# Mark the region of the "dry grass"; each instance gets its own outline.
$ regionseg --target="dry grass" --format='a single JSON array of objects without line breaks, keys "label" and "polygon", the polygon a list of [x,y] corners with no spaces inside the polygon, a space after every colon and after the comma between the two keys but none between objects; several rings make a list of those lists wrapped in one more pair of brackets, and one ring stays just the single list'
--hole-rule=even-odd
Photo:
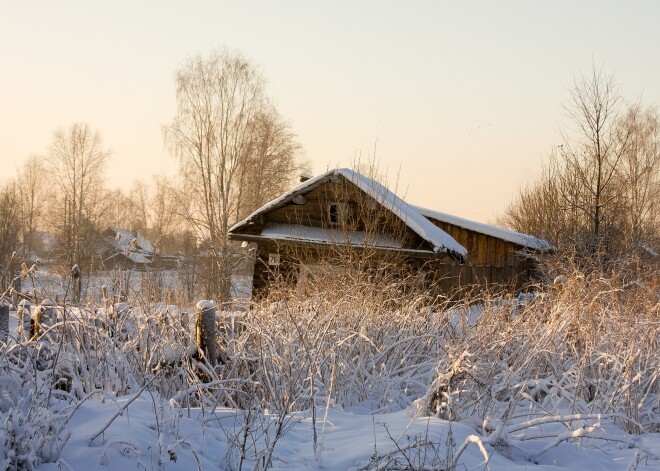
[{"label": "dry grass", "polygon": [[[108,310],[100,306],[81,309],[60,305],[56,320],[44,328],[39,340],[10,342],[0,353],[1,411],[5,424],[23,424],[36,419],[44,422],[42,436],[21,442],[33,451],[49,442],[46,461],[54,461],[63,444],[58,435],[68,420],[59,404],[77,405],[91,396],[128,395],[147,389],[178,408],[199,407],[209,411],[221,404],[246,411],[267,409],[279,417],[279,436],[287,431],[287,419],[294,411],[309,411],[313,417],[315,438],[326,406],[361,407],[375,412],[396,410],[414,405],[419,413],[475,423],[483,435],[502,439],[505,433],[523,433],[530,425],[520,427],[520,418],[562,417],[557,420],[568,425],[579,417],[608,416],[629,433],[660,432],[660,326],[658,277],[650,276],[631,280],[616,273],[608,276],[570,272],[555,286],[539,286],[519,296],[486,293],[463,304],[429,298],[413,281],[373,272],[319,270],[302,292],[283,289],[245,311],[218,313],[220,355],[216,367],[195,348],[193,310],[149,304],[137,295],[130,310]],[[20,441],[20,428],[15,426],[12,444]],[[52,404],[46,416],[40,404]]]}]

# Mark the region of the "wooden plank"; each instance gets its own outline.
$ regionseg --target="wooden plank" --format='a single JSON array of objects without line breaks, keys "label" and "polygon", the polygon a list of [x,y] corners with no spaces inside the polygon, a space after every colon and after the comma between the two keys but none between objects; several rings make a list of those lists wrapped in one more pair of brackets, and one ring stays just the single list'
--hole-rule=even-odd
[{"label": "wooden plank", "polygon": [[479,265],[484,265],[484,266],[488,264],[488,239],[485,235],[481,234],[479,235],[478,252],[478,261]]}]

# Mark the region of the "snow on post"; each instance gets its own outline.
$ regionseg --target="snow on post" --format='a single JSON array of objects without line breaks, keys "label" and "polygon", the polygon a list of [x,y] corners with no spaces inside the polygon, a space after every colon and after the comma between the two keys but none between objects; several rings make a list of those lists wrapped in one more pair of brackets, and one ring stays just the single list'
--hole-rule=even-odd
[{"label": "snow on post", "polygon": [[23,299],[18,303],[17,312],[17,317],[18,321],[17,326],[17,338],[22,341],[26,341],[31,339],[32,335],[31,308],[31,304],[29,300]]},{"label": "snow on post", "polygon": [[216,305],[214,301],[206,300],[200,300],[196,306],[196,337],[198,346],[210,363],[215,366],[217,359],[216,324]]},{"label": "snow on post", "polygon": [[47,298],[43,299],[38,308],[41,317],[40,321],[42,325],[49,327],[57,321],[55,313],[55,305],[53,301]]}]

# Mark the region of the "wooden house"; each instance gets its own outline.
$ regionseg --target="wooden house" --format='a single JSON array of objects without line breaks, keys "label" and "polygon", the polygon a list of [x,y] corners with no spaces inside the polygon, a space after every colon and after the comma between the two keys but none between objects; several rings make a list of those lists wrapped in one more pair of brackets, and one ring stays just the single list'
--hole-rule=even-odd
[{"label": "wooden house", "polygon": [[115,268],[144,270],[151,269],[173,269],[178,266],[180,257],[176,256],[164,255],[157,250],[147,238],[140,233],[131,231],[127,229],[115,227],[108,227],[102,234],[105,239],[104,249],[102,253],[102,264],[104,269],[111,269]]},{"label": "wooden house", "polygon": [[468,285],[511,284],[518,286],[531,277],[531,267],[527,253],[549,249],[547,242],[533,237],[410,205],[376,181],[349,169],[336,169],[303,181],[293,189],[254,212],[229,230],[229,239],[256,243],[256,256],[253,280],[253,292],[265,293],[270,282],[276,279],[296,280],[302,264],[313,264],[321,259],[336,257],[346,253],[367,254],[371,264],[394,260],[424,274],[430,284],[446,292]]}]

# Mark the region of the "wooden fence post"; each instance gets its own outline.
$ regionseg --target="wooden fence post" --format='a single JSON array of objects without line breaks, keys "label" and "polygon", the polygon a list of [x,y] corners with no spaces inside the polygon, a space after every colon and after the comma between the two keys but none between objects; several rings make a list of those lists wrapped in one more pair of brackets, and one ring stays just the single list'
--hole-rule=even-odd
[{"label": "wooden fence post", "polygon": [[217,362],[216,318],[216,305],[214,301],[202,300],[196,304],[196,335],[197,343],[211,365],[215,366]]},{"label": "wooden fence post", "polygon": [[9,306],[3,302],[0,305],[0,341],[5,343],[8,341],[9,327]]},{"label": "wooden fence post", "polygon": [[18,321],[17,328],[17,337],[22,341],[31,340],[32,334],[31,304],[28,300],[24,299],[18,302],[17,311],[17,317]]},{"label": "wooden fence post", "polygon": [[74,264],[71,269],[71,275],[74,293],[74,303],[79,303],[81,296],[81,284],[82,286],[81,272],[80,268],[78,264]]}]

